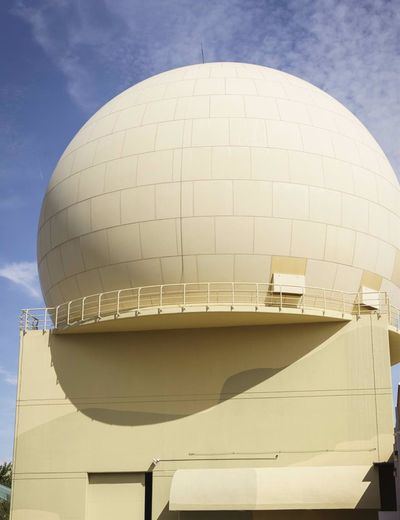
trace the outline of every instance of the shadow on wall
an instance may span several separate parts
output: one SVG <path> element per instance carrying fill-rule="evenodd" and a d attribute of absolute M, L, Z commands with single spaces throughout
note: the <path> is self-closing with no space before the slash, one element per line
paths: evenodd
<path fill-rule="evenodd" d="M 50 335 L 50 344 L 52 359 L 59 383 L 66 395 L 80 412 L 94 420 L 109 424 L 132 426 L 160 423 L 174 420 L 203 411 L 243 393 L 255 396 L 259 393 L 279 390 L 277 378 L 282 371 L 288 370 L 300 359 L 328 340 L 343 327 L 344 323 L 325 323 L 321 324 L 291 325 L 278 326 L 155 331 L 124 333 L 65 335 Z"/>
<path fill-rule="evenodd" d="M 93 419 L 106 423 L 130 426 L 160 423 L 179 419 L 189 414 L 196 413 L 216 404 L 213 396 L 186 395 L 191 402 L 191 411 L 188 413 L 183 412 L 179 413 L 175 413 L 161 412 L 163 413 L 129 410 L 125 409 L 126 403 L 117 403 L 117 409 L 101 408 L 82 408 L 81 411 Z M 219 404 L 224 401 L 244 392 L 268 379 L 282 369 L 258 368 L 240 372 L 228 378 L 224 384 L 218 400 Z M 171 396 L 171 410 L 179 406 L 180 411 L 182 408 L 182 401 L 176 402 L 176 396 Z M 160 406 L 165 407 L 164 401 L 146 401 L 147 406 Z"/>

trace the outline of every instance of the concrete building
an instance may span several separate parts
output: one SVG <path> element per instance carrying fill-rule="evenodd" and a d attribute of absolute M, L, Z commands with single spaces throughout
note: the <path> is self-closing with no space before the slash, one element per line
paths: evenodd
<path fill-rule="evenodd" d="M 400 301 L 400 203 L 398 181 L 378 143 L 345 107 L 314 86 L 288 74 L 264 67 L 235 63 L 212 63 L 181 68 L 157 75 L 126 90 L 101 108 L 74 137 L 57 164 L 44 199 L 38 234 L 38 265 L 47 309 L 26 310 L 22 315 L 12 510 L 12 520 L 153 520 L 376 519 L 379 512 L 394 509 L 391 472 L 393 429 L 391 365 L 400 361 L 399 311 Z"/>

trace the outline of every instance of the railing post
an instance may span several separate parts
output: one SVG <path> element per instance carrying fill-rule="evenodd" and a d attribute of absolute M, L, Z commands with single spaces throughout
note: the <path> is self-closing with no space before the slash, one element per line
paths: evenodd
<path fill-rule="evenodd" d="M 185 307 L 186 303 L 186 283 L 184 283 L 183 286 L 183 304 Z"/>
<path fill-rule="evenodd" d="M 207 305 L 210 305 L 210 284 L 208 281 L 207 286 Z"/>
<path fill-rule="evenodd" d="M 163 285 L 161 285 L 160 288 L 160 299 L 159 306 L 162 307 L 163 305 Z"/>
<path fill-rule="evenodd" d="M 57 328 L 58 324 L 58 318 L 59 310 L 59 306 L 56 307 L 55 318 L 55 328 Z"/>
<path fill-rule="evenodd" d="M 117 316 L 119 316 L 120 310 L 120 296 L 121 290 L 118 290 L 117 293 L 117 303 L 116 312 Z"/>
<path fill-rule="evenodd" d="M 385 299 L 384 303 L 381 303 L 381 297 L 382 293 L 383 292 L 379 291 L 379 304 L 381 308 L 382 306 L 381 313 L 386 312 L 387 316 L 388 314 L 388 320 L 390 325 L 390 317 L 389 298 L 387 293 L 386 290 L 383 294 L 384 299 Z M 382 309 L 386 309 L 386 311 L 384 310 Z"/>
<path fill-rule="evenodd" d="M 283 305 L 282 290 L 282 286 L 280 286 L 280 310 L 282 310 Z"/>
<path fill-rule="evenodd" d="M 70 325 L 70 308 L 71 302 L 72 301 L 68 302 L 67 309 L 67 325 Z"/>
<path fill-rule="evenodd" d="M 84 321 L 84 317 L 85 303 L 86 297 L 83 297 L 82 304 L 81 317 L 81 321 Z"/>
<path fill-rule="evenodd" d="M 101 317 L 101 302 L 102 294 L 104 293 L 100 293 L 98 299 L 98 311 L 97 316 L 99 320 Z"/>
<path fill-rule="evenodd" d="M 140 304 L 141 290 L 141 286 L 138 290 L 138 310 L 140 310 Z"/>
<path fill-rule="evenodd" d="M 256 283 L 256 305 L 259 305 L 259 285 L 260 284 Z"/>
<path fill-rule="evenodd" d="M 235 302 L 235 289 L 234 282 L 231 283 L 232 295 L 232 304 L 236 303 Z"/>

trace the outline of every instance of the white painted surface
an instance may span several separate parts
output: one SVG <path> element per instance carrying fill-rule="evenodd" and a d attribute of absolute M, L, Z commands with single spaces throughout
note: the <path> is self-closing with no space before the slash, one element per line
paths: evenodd
<path fill-rule="evenodd" d="M 379 492 L 376 481 L 371 485 L 371 477 L 366 475 L 371 472 L 371 466 L 340 466 L 300 467 L 292 467 L 215 469 L 199 469 L 177 470 L 173 477 L 170 494 L 170 509 L 179 511 L 192 510 L 248 510 L 333 509 L 354 509 L 360 500 L 365 498 L 370 486 L 374 487 L 373 497 Z"/>
<path fill-rule="evenodd" d="M 38 241 L 38 258 L 41 283 L 48 306 L 102 291 L 149 284 L 206 281 L 250 281 L 270 282 L 271 262 L 276 255 L 306 259 L 305 277 L 318 281 L 324 288 L 357 291 L 366 272 L 376 275 L 377 290 L 381 284 L 396 297 L 395 304 L 400 305 L 400 233 L 400 205 L 398 181 L 380 147 L 360 122 L 341 104 L 309 83 L 282 72 L 264 67 L 237 63 L 208 63 L 180 68 L 154 76 L 126 90 L 102 107 L 83 127 L 71 141 L 56 167 L 43 204 Z"/>

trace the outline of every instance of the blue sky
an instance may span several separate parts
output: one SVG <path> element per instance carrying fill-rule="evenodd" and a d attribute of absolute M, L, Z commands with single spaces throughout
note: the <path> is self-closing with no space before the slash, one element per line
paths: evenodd
<path fill-rule="evenodd" d="M 207 61 L 243 61 L 278 68 L 299 76 L 319 86 L 341 101 L 363 121 L 380 143 L 396 171 L 400 173 L 400 11 L 398 0 L 145 0 L 3 0 L 0 5 L 0 312 L 2 322 L 0 341 L 0 461 L 11 458 L 18 349 L 18 315 L 21 308 L 43 305 L 36 277 L 36 232 L 41 200 L 58 157 L 74 134 L 92 113 L 106 101 L 127 87 L 155 73 L 201 61 L 201 41 Z M 398 382 L 400 370 L 394 369 L 394 382 Z"/>

